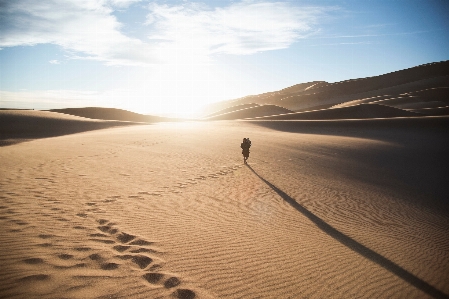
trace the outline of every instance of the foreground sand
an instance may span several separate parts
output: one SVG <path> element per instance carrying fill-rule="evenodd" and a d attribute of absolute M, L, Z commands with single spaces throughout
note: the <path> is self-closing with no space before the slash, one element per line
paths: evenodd
<path fill-rule="evenodd" d="M 257 122 L 172 123 L 114 128 L 26 142 L 0 148 L 2 167 L 0 174 L 0 298 L 158 298 L 162 297 L 197 298 L 449 298 L 449 212 L 447 198 L 446 118 L 438 118 L 437 130 L 424 126 L 418 131 L 411 121 L 387 131 L 379 123 L 364 121 L 351 123 L 352 130 L 339 129 L 337 123 L 309 131 L 312 123 Z M 243 137 L 251 137 L 253 145 L 248 167 L 242 164 L 239 145 Z"/>

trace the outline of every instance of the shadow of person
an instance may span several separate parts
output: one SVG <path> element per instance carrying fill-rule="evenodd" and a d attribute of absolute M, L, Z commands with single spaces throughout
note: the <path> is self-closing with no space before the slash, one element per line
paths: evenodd
<path fill-rule="evenodd" d="M 280 189 L 262 177 L 248 164 L 245 165 L 258 177 L 274 191 L 285 201 L 315 224 L 319 228 L 324 232 L 345 246 L 366 258 L 374 262 L 385 269 L 396 275 L 420 290 L 435 298 L 444 298 L 449 299 L 449 296 L 431 285 L 390 260 L 353 239 L 335 228 L 308 210 Z"/>

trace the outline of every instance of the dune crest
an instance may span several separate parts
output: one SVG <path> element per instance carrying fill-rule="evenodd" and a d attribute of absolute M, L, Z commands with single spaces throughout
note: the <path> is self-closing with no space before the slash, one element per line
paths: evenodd
<path fill-rule="evenodd" d="M 321 81 L 299 84 L 278 91 L 231 100 L 212 104 L 205 108 L 209 116 L 204 116 L 207 120 L 230 119 L 242 119 L 269 116 L 273 117 L 277 114 L 284 114 L 279 107 L 303 114 L 295 116 L 299 119 L 334 119 L 339 117 L 337 112 L 324 112 L 325 109 L 341 108 L 366 104 L 377 104 L 405 110 L 411 113 L 390 109 L 380 109 L 377 105 L 348 109 L 339 112 L 342 118 L 348 119 L 367 118 L 384 118 L 413 116 L 448 115 L 449 105 L 448 95 L 449 83 L 449 61 L 430 63 L 407 69 L 372 77 L 347 80 L 333 83 Z M 250 103 L 272 107 L 272 111 L 265 111 L 263 115 L 259 115 L 250 109 L 243 111 L 237 108 L 241 105 L 248 105 Z M 217 117 L 220 111 L 226 111 L 226 116 Z M 359 113 L 372 107 L 372 113 Z M 286 116 L 279 116 L 279 119 L 285 119 Z M 311 113 L 308 117 L 305 113 Z M 290 115 L 288 119 L 294 119 Z"/>

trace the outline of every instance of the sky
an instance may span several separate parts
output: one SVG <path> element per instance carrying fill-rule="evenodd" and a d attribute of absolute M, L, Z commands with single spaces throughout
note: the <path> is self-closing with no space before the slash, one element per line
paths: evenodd
<path fill-rule="evenodd" d="M 208 0 L 198 1 L 170 0 L 151 1 L 139 0 L 0 0 L 0 108 L 44 109 L 78 107 L 113 107 L 145 114 L 175 116 L 190 116 L 209 103 L 278 90 L 300 83 L 315 81 L 335 82 L 344 80 L 378 75 L 423 64 L 449 59 L 449 0 L 352 0 L 240 1 Z"/>

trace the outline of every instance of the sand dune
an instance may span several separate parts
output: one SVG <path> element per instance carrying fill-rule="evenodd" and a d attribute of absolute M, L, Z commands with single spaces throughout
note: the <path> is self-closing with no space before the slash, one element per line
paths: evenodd
<path fill-rule="evenodd" d="M 294 113 L 264 117 L 261 119 L 278 120 L 319 120 L 342 119 L 355 119 L 378 118 L 405 117 L 413 117 L 420 116 L 420 114 L 413 112 L 391 107 L 377 104 L 361 104 L 361 105 L 339 108 L 318 110 L 314 111 Z"/>
<path fill-rule="evenodd" d="M 414 109 L 413 105 L 420 105 L 419 108 L 436 108 L 431 102 L 439 101 L 447 103 L 449 84 L 449 61 L 436 62 L 373 77 L 354 79 L 333 83 L 329 83 L 321 81 L 299 84 L 277 91 L 213 104 L 207 107 L 208 114 L 212 114 L 239 104 L 250 103 L 267 104 L 279 106 L 297 112 L 354 106 L 354 105 L 375 103 L 398 108 L 408 109 L 407 105 Z M 441 115 L 445 110 L 435 110 L 436 115 Z M 432 111 L 428 109 L 427 116 Z"/>
<path fill-rule="evenodd" d="M 113 108 L 91 107 L 84 108 L 76 108 L 54 109 L 50 110 L 50 111 L 72 115 L 93 119 L 110 120 L 128 121 L 135 122 L 147 122 L 151 123 L 165 121 L 174 121 L 177 119 L 156 116 L 144 115 L 120 109 Z"/>
<path fill-rule="evenodd" d="M 327 84 L 327 82 L 321 81 L 313 81 L 315 82 L 302 83 L 291 86 L 278 91 L 273 92 L 269 92 L 257 95 L 247 96 L 237 99 L 226 101 L 219 102 L 208 105 L 203 109 L 202 116 L 205 117 L 218 111 L 230 108 L 230 107 L 235 106 L 244 105 L 253 103 L 260 104 L 274 104 L 283 98 L 287 97 L 293 94 L 304 91 L 314 86 L 319 86 L 323 84 Z"/>
<path fill-rule="evenodd" d="M 287 113 L 291 113 L 292 111 L 285 108 L 274 105 L 269 105 L 251 106 L 247 108 L 239 109 L 243 106 L 239 105 L 234 108 L 239 110 L 228 109 L 232 111 L 220 114 L 205 118 L 205 120 L 231 120 L 249 118 L 254 118 L 258 117 L 274 115 Z"/>
<path fill-rule="evenodd" d="M 259 104 L 253 103 L 249 103 L 247 104 L 243 104 L 226 108 L 210 114 L 204 117 L 205 119 L 209 118 L 223 114 L 240 110 L 260 106 Z"/>
<path fill-rule="evenodd" d="M 0 145 L 7 145 L 38 138 L 45 138 L 70 134 L 93 130 L 101 129 L 119 126 L 131 125 L 133 123 L 128 123 L 116 121 L 102 121 L 89 119 L 60 113 L 44 111 L 24 110 L 0 110 Z"/>
<path fill-rule="evenodd" d="M 0 179 L 0 262 L 0 297 L 9 298 L 374 298 L 449 298 L 449 253 L 447 189 L 448 161 L 446 153 L 448 117 L 409 118 L 343 121 L 239 121 L 168 123 L 113 128 L 32 141 L 0 148 L 2 167 Z M 241 136 L 251 137 L 253 144 L 248 166 L 243 165 L 239 147 Z"/>

